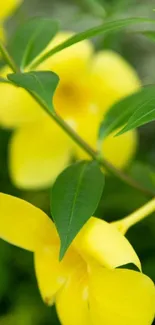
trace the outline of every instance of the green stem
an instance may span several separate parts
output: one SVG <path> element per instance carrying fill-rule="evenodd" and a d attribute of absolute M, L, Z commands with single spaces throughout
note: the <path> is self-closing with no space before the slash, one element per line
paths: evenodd
<path fill-rule="evenodd" d="M 0 50 L 5 61 L 7 62 L 8 66 L 10 66 L 11 69 L 14 73 L 19 72 L 20 72 L 20 70 L 10 55 L 0 40 Z"/>
<path fill-rule="evenodd" d="M 116 177 L 120 179 L 125 183 L 147 195 L 151 196 L 151 197 L 155 196 L 155 191 L 154 193 L 150 190 L 145 188 L 133 179 L 127 175 L 122 171 L 118 169 L 114 166 L 108 161 L 99 155 L 99 153 L 89 146 L 89 144 L 82 139 L 62 118 L 56 114 L 54 115 L 48 111 L 48 113 L 65 132 L 86 152 L 95 160 L 111 174 Z"/>
<path fill-rule="evenodd" d="M 136 181 L 122 171 L 118 169 L 114 166 L 108 161 L 102 157 L 101 156 L 98 151 L 95 150 L 70 127 L 60 116 L 56 113 L 51 112 L 46 106 L 34 93 L 29 92 L 31 95 L 47 113 L 51 118 L 55 120 L 55 121 L 74 141 L 75 142 L 93 159 L 95 160 L 112 175 L 121 180 L 125 183 L 139 191 L 148 196 L 154 197 L 155 196 L 155 192 L 152 191 L 142 186 Z"/>
<path fill-rule="evenodd" d="M 38 96 L 32 92 L 27 90 L 29 93 L 39 104 L 47 113 L 52 119 L 54 119 L 57 124 L 78 144 L 91 158 L 95 160 L 104 168 L 111 174 L 120 179 L 125 183 L 138 190 L 142 192 L 143 194 L 148 195 L 152 197 L 155 196 L 155 193 L 143 187 L 138 183 L 130 177 L 120 170 L 116 168 L 108 161 L 102 157 L 100 155 L 98 151 L 96 151 L 71 128 L 60 116 L 56 113 L 51 112 L 45 104 Z M 3 56 L 7 63 L 12 69 L 15 73 L 19 72 L 19 68 L 18 68 L 13 60 L 10 56 L 5 47 L 0 42 L 0 49 L 3 55 Z"/>
<path fill-rule="evenodd" d="M 152 213 L 155 212 L 155 198 L 153 198 L 153 199 L 137 210 L 135 211 L 131 214 L 123 219 L 112 223 L 114 225 L 125 235 L 129 228 L 142 220 L 148 216 Z"/>

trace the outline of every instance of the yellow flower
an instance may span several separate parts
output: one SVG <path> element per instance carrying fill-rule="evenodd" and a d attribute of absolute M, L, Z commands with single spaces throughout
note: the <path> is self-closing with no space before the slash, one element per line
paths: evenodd
<path fill-rule="evenodd" d="M 0 20 L 4 20 L 6 18 L 11 14 L 12 14 L 13 10 L 15 10 L 15 9 L 21 2 L 21 0 L 7 0 L 5 1 L 1 1 L 0 6 Z"/>
<path fill-rule="evenodd" d="M 92 147 L 96 148 L 98 130 L 100 122 L 104 114 L 115 101 L 137 90 L 140 86 L 140 82 L 136 73 L 128 63 L 116 53 L 109 51 L 102 51 L 96 55 L 93 51 L 93 47 L 90 41 L 85 40 L 60 52 L 48 59 L 37 68 L 41 70 L 50 70 L 56 72 L 60 78 L 60 82 L 54 96 L 54 105 L 56 112 L 60 114 L 63 119 L 73 127 L 75 131 L 87 141 Z M 0 84 L 1 103 L 0 120 L 1 125 L 10 128 L 15 128 L 14 134 L 10 142 L 9 150 L 10 162 L 10 172 L 13 180 L 17 186 L 25 188 L 32 188 L 49 186 L 70 160 L 73 155 L 78 158 L 88 158 L 88 156 L 78 147 L 68 137 L 50 118 L 29 95 L 26 91 L 7 84 Z M 120 168 L 125 167 L 135 152 L 137 143 L 137 136 L 135 132 L 128 132 L 128 133 L 116 138 L 109 136 L 103 144 L 103 154 L 105 158 Z M 57 35 L 51 43 L 49 47 L 51 48 L 71 36 L 73 34 L 67 33 L 63 33 Z M 2 72 L 6 75 L 6 70 Z"/>
<path fill-rule="evenodd" d="M 55 303 L 60 320 L 63 325 L 127 325 L 151 325 L 154 317 L 155 297 L 155 290 L 153 282 L 146 276 L 140 272 L 141 267 L 139 259 L 134 250 L 126 238 L 119 232 L 115 226 L 104 221 L 92 217 L 85 225 L 75 239 L 61 263 L 58 258 L 60 245 L 58 235 L 54 225 L 50 218 L 42 211 L 23 200 L 1 193 L 0 196 L 0 237 L 10 243 L 33 252 L 37 280 L 42 297 L 45 302 L 50 305 Z M 133 263 L 139 268 L 139 272 L 121 268 L 124 264 Z"/>

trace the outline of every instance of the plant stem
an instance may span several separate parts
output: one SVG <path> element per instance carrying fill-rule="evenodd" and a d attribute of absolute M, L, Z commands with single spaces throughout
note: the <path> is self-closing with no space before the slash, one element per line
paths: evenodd
<path fill-rule="evenodd" d="M 155 192 L 152 191 L 142 186 L 137 182 L 129 176 L 127 175 L 122 171 L 118 169 L 105 159 L 95 150 L 70 127 L 56 112 L 51 112 L 41 100 L 33 93 L 29 92 L 34 99 L 36 100 L 52 119 L 54 119 L 57 124 L 75 141 L 89 156 L 95 160 L 111 174 L 121 180 L 125 183 L 134 188 L 137 190 L 141 191 L 143 194 L 148 196 L 153 197 L 155 196 Z"/>
<path fill-rule="evenodd" d="M 114 166 L 108 161 L 102 157 L 101 157 L 99 153 L 95 150 L 71 128 L 56 112 L 51 112 L 46 105 L 36 94 L 31 91 L 27 90 L 29 93 L 38 103 L 57 124 L 87 153 L 91 158 L 95 160 L 111 174 L 120 179 L 125 183 L 136 189 L 140 191 L 144 194 L 148 196 L 154 197 L 155 193 L 148 189 L 142 186 L 129 176 Z M 7 63 L 12 69 L 15 73 L 17 72 L 21 72 L 20 70 L 16 65 L 14 61 L 10 56 L 6 48 L 0 42 L 0 49 L 3 55 L 3 56 Z"/>
<path fill-rule="evenodd" d="M 153 199 L 139 209 L 135 211 L 135 212 L 123 219 L 115 222 L 113 222 L 113 226 L 114 224 L 119 230 L 120 231 L 125 235 L 129 228 L 145 218 L 152 213 L 155 212 L 155 198 Z"/>
<path fill-rule="evenodd" d="M 52 113 L 48 111 L 48 113 L 65 132 L 86 152 L 103 167 L 111 174 L 120 179 L 125 183 L 138 190 L 142 192 L 146 195 L 148 195 L 152 197 L 155 196 L 155 191 L 154 193 L 150 190 L 143 187 L 137 182 L 133 179 L 120 170 L 115 167 L 108 161 L 104 158 L 100 156 L 98 152 L 96 151 L 75 132 L 61 117 L 56 114 L 53 115 Z"/>
<path fill-rule="evenodd" d="M 0 40 L 0 50 L 5 61 L 7 62 L 8 66 L 10 66 L 11 69 L 14 73 L 19 72 L 20 72 L 20 69 L 19 69 L 14 61 L 8 52 L 5 47 Z"/>

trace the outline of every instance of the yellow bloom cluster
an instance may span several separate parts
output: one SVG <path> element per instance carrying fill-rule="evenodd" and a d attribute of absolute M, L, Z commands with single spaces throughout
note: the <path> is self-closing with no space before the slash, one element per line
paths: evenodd
<path fill-rule="evenodd" d="M 118 54 L 111 51 L 102 51 L 96 54 L 90 41 L 85 40 L 66 49 L 56 54 L 47 60 L 37 68 L 41 70 L 51 70 L 58 74 L 60 78 L 60 82 L 54 96 L 54 106 L 57 113 L 84 139 L 94 148 L 96 148 L 98 129 L 101 121 L 105 113 L 114 102 L 127 95 L 137 90 L 140 86 L 140 82 L 136 73 L 130 65 Z M 88 157 L 83 150 L 78 147 L 50 118 L 29 95 L 26 91 L 9 84 L 0 84 L 0 91 L 1 104 L 0 117 L 0 122 L 1 126 L 15 129 L 9 147 L 10 173 L 15 184 L 20 187 L 27 188 L 38 188 L 49 186 L 56 177 L 69 162 L 72 157 L 88 159 Z M 119 168 L 125 167 L 132 157 L 135 151 L 137 142 L 137 136 L 135 132 L 129 132 L 117 138 L 110 136 L 104 141 L 102 151 L 105 158 Z M 71 33 L 67 32 L 58 34 L 48 47 L 51 48 L 70 37 Z M 8 71 L 1 71 L 5 75 Z"/>
<path fill-rule="evenodd" d="M 141 265 L 139 259 L 130 243 L 114 225 L 93 217 L 88 221 L 77 236 L 68 250 L 63 260 L 60 263 L 58 258 L 60 245 L 58 235 L 54 225 L 50 218 L 42 211 L 23 200 L 1 193 L 0 196 L 0 237 L 5 240 L 24 249 L 34 252 L 34 259 L 36 275 L 39 287 L 43 300 L 49 305 L 55 303 L 60 320 L 63 325 L 132 325 L 151 325 L 154 317 L 155 308 L 155 290 L 153 282 L 146 276 L 141 273 Z M 140 272 L 122 268 L 122 266 L 129 263 L 136 265 Z"/>

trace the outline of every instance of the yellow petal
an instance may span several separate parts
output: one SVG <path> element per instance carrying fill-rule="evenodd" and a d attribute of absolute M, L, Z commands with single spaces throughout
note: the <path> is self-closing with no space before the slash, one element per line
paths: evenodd
<path fill-rule="evenodd" d="M 13 10 L 15 10 L 15 9 L 21 2 L 21 0 L 9 0 L 5 1 L 1 1 L 0 6 L 0 19 L 5 19 L 8 15 L 12 14 Z"/>
<path fill-rule="evenodd" d="M 103 157 L 104 157 L 116 167 L 121 169 L 127 166 L 132 158 L 133 158 L 137 148 L 138 136 L 136 131 L 130 131 L 120 136 L 116 137 L 112 134 L 106 138 L 103 142 L 102 149 Z M 117 133 L 115 130 L 115 134 Z"/>
<path fill-rule="evenodd" d="M 74 121 L 78 118 L 83 115 L 84 112 L 89 110 L 90 102 L 92 98 L 91 94 L 90 79 L 90 59 L 93 52 L 93 48 L 91 42 L 85 40 L 66 49 L 52 56 L 47 60 L 42 63 L 38 68 L 42 70 L 51 70 L 58 74 L 60 78 L 60 82 L 56 90 L 53 101 L 55 109 L 62 117 L 66 119 L 70 119 Z M 57 35 L 51 43 L 48 49 L 50 49 L 66 40 L 74 34 L 68 32 L 64 32 Z"/>
<path fill-rule="evenodd" d="M 28 250 L 33 251 L 42 244 L 49 245 L 54 243 L 58 241 L 58 239 L 54 224 L 52 222 L 45 213 L 36 207 L 27 202 L 23 200 L 6 194 L 0 193 L 0 238 L 10 243 L 20 247 Z"/>
<path fill-rule="evenodd" d="M 127 165 L 133 157 L 136 151 L 137 145 L 137 131 L 130 131 L 118 137 L 114 137 L 114 134 L 112 134 L 106 138 L 103 142 L 102 147 L 102 153 L 103 157 L 118 168 L 123 168 L 127 166 Z M 92 148 L 97 149 L 97 139 L 99 127 L 101 121 L 101 117 L 99 112 L 95 108 L 90 111 L 85 118 L 85 115 L 78 125 L 78 133 Z M 82 149 L 76 145 L 75 148 L 75 153 L 79 159 L 90 159 L 90 156 Z M 117 133 L 115 130 L 115 134 Z"/>
<path fill-rule="evenodd" d="M 38 68 L 41 69 L 49 69 L 53 71 L 59 75 L 61 79 L 69 79 L 67 78 L 74 80 L 75 76 L 75 75 L 80 77 L 81 72 L 85 71 L 88 67 L 89 61 L 92 55 L 93 51 L 93 47 L 92 43 L 88 40 L 83 40 L 85 41 L 80 42 L 69 47 L 55 54 L 42 63 Z M 62 32 L 58 34 L 55 37 L 52 41 L 46 50 L 46 51 L 51 49 L 63 42 L 65 41 L 74 35 L 72 32 Z"/>
<path fill-rule="evenodd" d="M 82 255 L 86 260 L 94 259 L 99 263 L 108 268 L 115 268 L 119 266 L 131 263 L 135 264 L 140 270 L 141 267 L 140 262 L 138 257 L 136 253 L 131 245 L 128 241 L 113 225 L 106 222 L 107 221 L 101 220 L 93 217 L 89 219 L 75 239 L 74 244 L 76 248 Z"/>
<path fill-rule="evenodd" d="M 1 102 L 0 117 L 0 125 L 10 128 L 14 127 L 18 127 L 25 124 L 29 122 L 39 121 L 45 119 L 47 114 L 45 112 L 39 105 L 26 91 L 22 89 L 6 83 L 0 83 L 0 98 Z M 11 72 L 5 69 L 1 72 L 1 76 L 6 76 L 7 73 Z"/>
<path fill-rule="evenodd" d="M 94 325 L 104 325 L 102 324 L 111 325 L 151 325 L 154 318 L 155 308 L 155 290 L 153 282 L 146 276 L 138 272 L 122 269 L 112 270 L 108 270 L 101 267 L 95 267 L 90 274 L 89 281 L 89 290 L 90 306 L 90 310 L 92 321 Z"/>
<path fill-rule="evenodd" d="M 46 304 L 51 305 L 53 304 L 55 297 L 55 295 L 60 288 L 62 286 L 66 279 L 66 274 L 63 270 L 60 264 L 59 259 L 59 250 L 58 246 L 54 246 L 52 247 L 44 247 L 39 250 L 35 252 L 35 267 L 38 284 L 42 298 Z"/>
<path fill-rule="evenodd" d="M 115 103 L 118 100 L 138 90 L 140 86 L 140 81 L 136 72 L 120 55 L 114 52 L 110 51 L 100 51 L 94 58 L 92 65 L 92 91 L 94 94 L 96 101 L 99 105 L 103 113 L 105 113 L 111 105 Z"/>
<path fill-rule="evenodd" d="M 58 86 L 54 95 L 53 102 L 56 111 L 63 119 L 71 121 L 76 125 L 80 122 L 86 113 L 90 111 L 91 95 L 91 93 L 88 81 L 88 77 L 86 74 L 82 73 L 81 72 L 80 77 L 75 76 L 74 71 L 74 69 L 70 74 L 69 78 L 60 79 L 60 82 Z M 81 77 L 82 74 L 82 79 Z"/>
<path fill-rule="evenodd" d="M 65 168 L 69 161 L 72 143 L 68 136 L 64 132 L 60 127 L 56 125 L 53 121 L 49 120 L 49 123 L 36 124 L 32 124 L 24 128 L 24 127 L 16 131 L 13 135 L 12 139 L 10 143 L 10 168 L 11 176 L 14 182 L 18 187 L 25 188 L 40 188 L 50 186 L 51 184 L 62 170 Z"/>
<path fill-rule="evenodd" d="M 58 291 L 66 281 L 70 273 L 79 261 L 80 257 L 70 248 L 61 262 L 59 262 L 59 251 L 60 245 L 41 247 L 35 252 L 35 267 L 38 284 L 42 297 L 46 304 L 51 305 L 55 301 L 55 296 Z"/>
<path fill-rule="evenodd" d="M 59 317 L 62 325 L 91 325 L 90 314 L 89 316 L 88 295 L 88 289 L 87 276 L 85 271 L 85 267 L 83 270 L 83 266 L 79 265 L 80 266 L 75 266 L 74 271 L 70 276 L 67 281 L 65 285 L 63 286 L 59 292 L 56 297 L 56 306 L 58 314 Z"/>
<path fill-rule="evenodd" d="M 77 126 L 77 131 L 80 136 L 93 148 L 96 149 L 97 140 L 98 130 L 101 120 L 101 116 L 97 106 L 93 105 L 89 107 L 89 111 L 82 115 Z M 76 154 L 78 158 L 83 159 L 90 159 L 90 156 L 82 149 L 77 145 L 75 145 L 75 156 Z"/>

